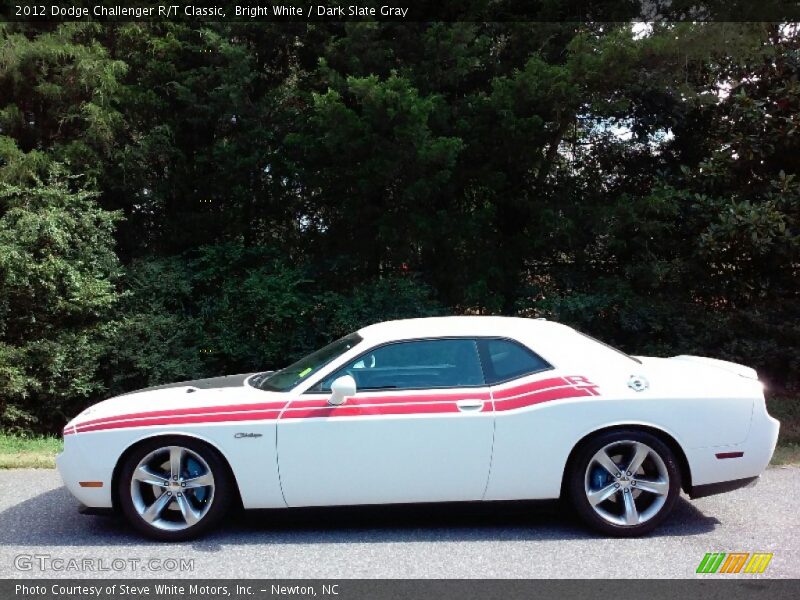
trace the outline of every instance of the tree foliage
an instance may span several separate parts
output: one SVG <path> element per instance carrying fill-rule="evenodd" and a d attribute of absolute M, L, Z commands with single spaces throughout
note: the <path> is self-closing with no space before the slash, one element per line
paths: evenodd
<path fill-rule="evenodd" d="M 0 413 L 4 425 L 24 427 L 34 424 L 44 427 L 56 426 L 104 388 L 98 375 L 99 366 L 107 350 L 108 328 L 118 296 L 113 280 L 120 274 L 118 260 L 113 251 L 113 232 L 120 215 L 97 206 L 95 193 L 69 190 L 67 183 L 55 172 L 50 181 L 36 181 L 29 186 L 1 185 L 0 194 L 0 360 Z"/>
<path fill-rule="evenodd" d="M 648 27 L 597 23 L 182 23 L 0 25 L 0 370 L 2 426 L 53 428 L 88 401 L 150 384 L 218 373 L 273 368 L 360 325 L 395 317 L 450 313 L 517 314 L 558 318 L 636 354 L 706 354 L 755 366 L 776 390 L 797 389 L 800 340 L 798 294 L 800 39 L 797 26 L 762 23 L 660 23 Z"/>

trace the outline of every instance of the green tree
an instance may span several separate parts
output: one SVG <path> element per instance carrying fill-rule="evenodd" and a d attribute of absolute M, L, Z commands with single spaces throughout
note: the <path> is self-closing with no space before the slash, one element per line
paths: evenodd
<path fill-rule="evenodd" d="M 798 246 L 798 29 L 794 24 L 669 22 L 632 26 L 627 23 L 143 23 L 127 23 L 9 24 L 0 26 L 0 177 L 3 187 L 0 319 L 0 388 L 5 422 L 55 428 L 82 404 L 145 385 L 206 375 L 273 368 L 358 326 L 389 318 L 445 313 L 551 315 L 636 353 L 710 355 L 756 366 L 777 389 L 800 385 L 797 282 Z M 33 230 L 70 243 L 34 245 Z M 79 179 L 47 178 L 54 163 Z"/>
<path fill-rule="evenodd" d="M 120 271 L 113 249 L 113 229 L 120 215 L 99 209 L 93 193 L 69 190 L 67 180 L 55 173 L 50 179 L 26 185 L 3 184 L 0 188 L 0 412 L 0 422 L 4 427 L 37 425 L 38 429 L 56 427 L 104 388 L 97 376 L 99 363 L 103 358 L 105 331 L 118 296 L 113 283 Z"/>
<path fill-rule="evenodd" d="M 100 25 L 84 23 L 71 23 L 40 31 L 23 24 L 0 24 L 0 180 L 12 183 L 29 183 L 46 175 L 50 164 L 55 161 L 68 165 L 91 186 L 104 176 L 124 124 L 118 105 L 122 79 L 126 72 L 126 64 L 110 57 L 108 51 L 97 38 Z"/>

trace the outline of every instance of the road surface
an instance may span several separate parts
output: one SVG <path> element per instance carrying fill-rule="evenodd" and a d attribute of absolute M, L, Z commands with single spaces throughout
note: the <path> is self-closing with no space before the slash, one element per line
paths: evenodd
<path fill-rule="evenodd" d="M 588 532 L 554 503 L 528 503 L 321 509 L 248 513 L 201 540 L 173 545 L 150 542 L 140 537 L 118 518 L 78 514 L 78 504 L 61 485 L 57 472 L 50 470 L 0 470 L 0 577 L 103 577 L 284 578 L 674 578 L 694 577 L 697 566 L 706 552 L 771 552 L 775 555 L 762 577 L 800 578 L 800 467 L 770 468 L 755 487 L 694 501 L 681 498 L 668 522 L 649 538 L 625 540 L 603 538 Z M 180 559 L 188 559 L 191 564 L 174 564 Z"/>

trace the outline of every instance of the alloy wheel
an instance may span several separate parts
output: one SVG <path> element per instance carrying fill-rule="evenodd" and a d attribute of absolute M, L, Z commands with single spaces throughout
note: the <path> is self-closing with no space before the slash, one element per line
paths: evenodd
<path fill-rule="evenodd" d="M 213 473 L 207 462 L 195 451 L 185 447 L 174 445 L 159 448 L 145 455 L 133 470 L 130 483 L 130 495 L 134 509 L 145 522 L 158 529 L 169 531 L 178 531 L 194 526 L 206 516 L 214 502 L 215 483 Z"/>
<path fill-rule="evenodd" d="M 596 452 L 589 461 L 584 475 L 584 489 L 589 505 L 600 518 L 615 526 L 635 526 L 643 524 L 656 516 L 666 503 L 670 489 L 670 479 L 668 470 L 662 457 L 650 446 L 640 441 L 632 440 L 622 440 L 609 443 Z"/>

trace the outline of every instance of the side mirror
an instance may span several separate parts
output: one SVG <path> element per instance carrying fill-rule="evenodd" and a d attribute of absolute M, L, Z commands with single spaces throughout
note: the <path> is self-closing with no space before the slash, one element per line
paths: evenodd
<path fill-rule="evenodd" d="M 343 404 L 348 396 L 352 396 L 356 394 L 356 383 L 353 377 L 349 375 L 344 375 L 334 380 L 331 385 L 331 391 L 332 393 L 328 401 L 329 404 L 333 406 L 339 406 Z"/>

